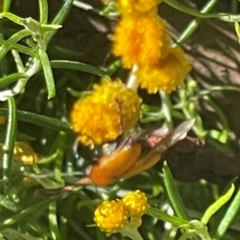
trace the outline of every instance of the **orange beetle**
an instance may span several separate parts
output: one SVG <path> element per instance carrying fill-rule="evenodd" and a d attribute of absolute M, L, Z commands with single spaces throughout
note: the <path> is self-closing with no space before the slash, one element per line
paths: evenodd
<path fill-rule="evenodd" d="M 158 129 L 151 131 L 144 131 L 140 133 L 135 133 L 131 135 L 119 146 L 109 154 L 102 157 L 94 164 L 91 166 L 90 171 L 88 177 L 82 179 L 77 183 L 82 184 L 91 183 L 102 186 L 109 185 L 113 183 L 122 178 L 129 178 L 138 174 L 139 173 L 148 169 L 155 165 L 161 158 L 162 153 L 179 141 L 185 138 L 188 132 L 193 126 L 195 121 L 196 120 L 191 119 L 185 121 L 178 126 L 175 130 L 171 132 L 167 132 L 162 129 Z"/>

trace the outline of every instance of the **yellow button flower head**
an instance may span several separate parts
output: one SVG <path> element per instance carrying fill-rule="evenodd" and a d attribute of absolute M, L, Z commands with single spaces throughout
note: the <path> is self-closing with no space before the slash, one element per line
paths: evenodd
<path fill-rule="evenodd" d="M 38 162 L 40 158 L 38 154 L 34 151 L 28 142 L 25 142 L 21 141 L 19 142 L 15 142 L 14 149 L 14 154 L 13 159 L 16 161 L 31 165 Z M 0 145 L 0 159 L 2 158 L 3 154 L 3 145 Z"/>
<path fill-rule="evenodd" d="M 184 51 L 179 47 L 169 49 L 169 52 L 165 58 L 159 60 L 158 64 L 155 65 L 148 68 L 143 68 L 139 69 L 137 73 L 139 82 L 142 88 L 146 88 L 149 93 L 156 93 L 159 89 L 169 93 L 175 90 L 179 86 L 183 85 L 183 82 L 187 74 L 191 69 L 191 62 L 186 56 Z"/>
<path fill-rule="evenodd" d="M 106 142 L 116 139 L 120 134 L 126 135 L 133 128 L 134 128 L 139 118 L 140 112 L 140 99 L 135 91 L 129 88 L 120 81 L 116 81 L 112 82 L 105 78 L 100 85 L 94 85 L 94 89 L 93 93 L 76 102 L 71 113 L 71 120 L 74 131 L 80 134 L 79 140 L 84 144 L 93 146 L 95 144 L 99 145 Z"/>
<path fill-rule="evenodd" d="M 35 179 L 28 177 L 24 177 L 22 180 L 22 185 L 25 187 L 31 187 L 35 186 L 39 184 Z"/>
<path fill-rule="evenodd" d="M 130 193 L 122 199 L 123 204 L 129 215 L 129 216 L 134 217 L 140 217 L 146 212 L 149 207 L 148 200 L 145 194 L 139 190 Z"/>
<path fill-rule="evenodd" d="M 99 228 L 100 228 L 100 230 L 104 231 L 110 234 L 113 233 L 121 231 L 124 227 L 127 221 L 128 217 L 127 211 L 125 210 L 123 205 L 120 201 L 116 201 L 112 200 L 113 201 L 105 201 L 100 205 L 98 207 L 95 211 L 94 216 L 95 214 L 94 220 Z"/>
<path fill-rule="evenodd" d="M 14 160 L 23 162 L 23 163 L 32 165 L 33 164 L 38 162 L 39 160 L 39 156 L 32 148 L 28 142 L 15 142 L 14 151 Z"/>
<path fill-rule="evenodd" d="M 132 17 L 122 18 L 116 28 L 115 33 L 113 37 L 113 53 L 117 56 L 121 56 L 124 67 L 131 68 L 135 63 L 139 67 L 152 65 L 157 63 L 160 57 L 164 56 L 166 51 L 170 45 L 170 35 L 166 32 L 165 25 L 164 21 L 157 16 L 153 15 L 143 14 L 137 17 Z"/>
<path fill-rule="evenodd" d="M 124 17 L 127 16 L 134 14 L 140 13 L 144 13 L 148 12 L 162 2 L 162 0 L 117 0 L 117 6 L 120 12 Z"/>

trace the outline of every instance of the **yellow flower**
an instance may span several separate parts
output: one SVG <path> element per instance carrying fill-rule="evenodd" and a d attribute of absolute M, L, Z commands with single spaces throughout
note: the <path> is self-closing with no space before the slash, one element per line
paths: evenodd
<path fill-rule="evenodd" d="M 139 83 L 141 87 L 146 89 L 150 93 L 156 93 L 159 89 L 169 93 L 175 90 L 179 86 L 183 85 L 184 80 L 187 74 L 191 69 L 191 62 L 186 56 L 184 52 L 181 48 L 177 47 L 175 48 L 171 48 L 165 58 L 159 60 L 158 64 L 149 67 L 141 68 L 137 72 Z"/>
<path fill-rule="evenodd" d="M 39 184 L 34 178 L 26 177 L 25 176 L 22 180 L 22 185 L 26 187 L 31 187 L 35 186 Z"/>
<path fill-rule="evenodd" d="M 112 82 L 105 78 L 100 85 L 94 85 L 94 90 L 92 94 L 76 102 L 71 113 L 71 120 L 74 131 L 80 134 L 79 139 L 83 144 L 93 146 L 95 144 L 99 145 L 106 142 L 116 139 L 120 134 L 126 135 L 135 127 L 140 115 L 140 103 L 141 101 L 137 94 L 134 90 L 130 89 L 120 81 L 116 81 Z"/>
<path fill-rule="evenodd" d="M 130 193 L 122 199 L 123 204 L 129 215 L 129 216 L 134 217 L 141 217 L 146 211 L 149 207 L 148 200 L 145 194 L 139 190 Z"/>
<path fill-rule="evenodd" d="M 97 225 L 101 230 L 106 232 L 108 236 L 109 235 L 116 232 L 120 232 L 122 235 L 127 236 L 135 240 L 141 240 L 142 238 L 138 232 L 137 228 L 141 225 L 142 221 L 141 217 L 146 211 L 149 206 L 148 204 L 146 195 L 139 190 L 130 193 L 120 201 L 105 201 L 101 204 L 98 207 L 95 211 L 94 215 L 94 219 Z"/>
<path fill-rule="evenodd" d="M 29 144 L 30 143 L 24 142 L 15 142 L 14 153 L 14 160 L 23 162 L 23 163 L 32 165 L 33 164 L 38 162 L 39 160 L 39 155 L 36 153 L 35 152 Z"/>
<path fill-rule="evenodd" d="M 128 217 L 127 211 L 125 210 L 123 205 L 120 201 L 116 201 L 112 200 L 113 201 L 105 201 L 100 205 L 98 207 L 95 211 L 94 215 L 95 215 L 94 219 L 97 225 L 101 230 L 106 232 L 110 234 L 112 233 L 121 231 L 124 227 L 127 221 Z"/>
<path fill-rule="evenodd" d="M 147 66 L 155 64 L 158 62 L 160 57 L 164 57 L 166 52 L 170 45 L 170 36 L 167 32 L 165 28 L 165 22 L 155 14 L 142 14 L 137 17 L 131 16 L 121 19 L 115 31 L 113 38 L 113 53 L 117 56 L 121 56 L 123 63 L 124 67 L 130 68 L 136 63 L 138 67 L 143 66 Z"/>
<path fill-rule="evenodd" d="M 123 16 L 129 16 L 131 13 L 131 15 L 135 13 L 144 13 L 148 12 L 162 2 L 162 0 L 124 0 L 117 0 L 117 6 L 120 12 Z"/>
<path fill-rule="evenodd" d="M 15 142 L 14 151 L 14 155 L 13 157 L 15 161 L 22 162 L 26 164 L 30 164 L 31 165 L 38 162 L 39 160 L 39 155 L 36 153 L 35 152 L 29 144 L 28 142 L 24 142 L 19 141 L 21 142 Z M 3 145 L 1 145 L 0 148 L 0 159 L 3 154 Z"/>

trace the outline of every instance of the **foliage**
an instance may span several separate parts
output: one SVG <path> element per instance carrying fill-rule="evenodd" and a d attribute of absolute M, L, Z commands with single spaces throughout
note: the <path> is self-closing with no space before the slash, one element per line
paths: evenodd
<path fill-rule="evenodd" d="M 124 34 L 128 35 L 130 29 L 145 41 L 144 58 L 140 58 L 138 48 L 134 49 L 136 41 L 126 50 L 127 41 L 117 46 L 116 55 L 125 58 L 125 63 L 113 56 L 103 66 L 90 64 L 75 60 L 75 55 L 82 55 L 68 49 L 59 49 L 55 40 L 68 23 L 73 34 L 76 28 L 67 21 L 68 16 L 76 10 L 81 9 L 88 14 L 93 13 L 113 23 L 122 14 L 122 22 L 130 16 L 122 4 L 120 14 L 115 1 L 105 4 L 101 9 L 77 0 L 56 1 L 59 7 L 54 14 L 50 11 L 50 1 L 38 0 L 39 19 L 37 21 L 33 16 L 25 18 L 12 11 L 12 6 L 22 1 L 3 0 L 1 4 L 0 39 L 0 99 L 1 103 L 0 114 L 1 165 L 0 196 L 0 239 L 24 239 L 28 240 L 47 239 L 128 239 L 121 235 L 121 230 L 108 236 L 99 230 L 94 221 L 94 211 L 103 201 L 114 200 L 114 204 L 123 201 L 129 193 L 138 190 L 145 193 L 148 198 L 149 209 L 144 205 L 144 215 L 140 214 L 141 224 L 138 215 L 137 224 L 139 232 L 131 226 L 129 232 L 122 233 L 136 239 L 207 239 L 238 239 L 240 229 L 234 227 L 239 221 L 239 212 L 240 190 L 236 176 L 223 184 L 217 185 L 203 179 L 194 183 L 177 181 L 163 156 L 161 162 L 152 168 L 129 179 L 118 180 L 127 172 L 122 172 L 115 183 L 109 186 L 81 185 L 78 181 L 86 176 L 86 168 L 92 164 L 93 159 L 104 153 L 104 148 L 109 149 L 124 138 L 135 135 L 122 127 L 130 121 L 125 117 L 137 112 L 133 118 L 139 117 L 139 106 L 128 106 L 131 97 L 122 101 L 121 91 L 116 96 L 108 89 L 107 94 L 98 93 L 97 98 L 101 103 L 112 104 L 117 113 L 118 135 L 114 137 L 115 142 L 99 145 L 91 143 L 92 149 L 78 143 L 75 139 L 80 139 L 81 131 L 74 133 L 71 121 L 72 108 L 75 102 L 91 98 L 100 85 L 101 78 L 121 79 L 123 83 L 136 94 L 138 86 L 137 79 L 143 77 L 140 71 L 144 71 L 145 83 L 140 83 L 148 91 L 137 91 L 141 96 L 141 116 L 136 130 L 164 127 L 170 133 L 177 122 L 195 118 L 192 134 L 202 141 L 209 139 L 225 149 L 229 149 L 230 128 L 227 115 L 212 98 L 213 92 L 232 91 L 239 91 L 240 87 L 228 85 L 212 85 L 205 89 L 190 73 L 184 85 L 183 80 L 192 67 L 181 49 L 205 19 L 215 18 L 235 26 L 236 34 L 239 38 L 239 26 L 240 14 L 213 12 L 218 0 L 209 0 L 201 11 L 190 7 L 175 0 L 163 0 L 168 6 L 193 17 L 175 43 L 170 46 L 170 34 L 166 33 L 165 24 L 159 18 L 156 8 L 161 1 L 150 1 L 145 3 L 152 4 L 146 12 L 141 8 L 139 13 L 134 1 L 135 19 L 127 20 L 127 24 L 138 24 L 145 27 L 145 22 L 154 20 L 152 35 L 147 36 L 133 26 L 124 25 Z M 207 129 L 200 113 L 206 109 L 199 105 L 213 108 L 220 124 Z M 162 49 L 161 53 L 152 52 L 152 63 L 147 62 L 151 48 L 146 44 L 150 42 L 158 49 L 165 44 L 168 50 Z M 148 88 L 148 78 L 152 73 L 153 81 L 162 73 L 159 85 Z M 112 41 L 117 45 L 120 38 L 115 36 Z M 156 42 L 163 34 L 166 38 L 161 42 Z M 168 81 L 176 77 L 175 83 L 168 85 Z M 90 122 L 94 111 L 98 113 L 97 109 L 91 109 Z M 105 124 L 97 119 L 97 127 Z M 232 7 L 236 6 L 236 0 L 232 0 Z M 155 29 L 164 31 L 156 35 Z M 105 113 L 111 121 L 114 117 Z M 125 36 L 118 32 L 123 41 Z M 132 53 L 130 57 L 121 55 Z M 173 68 L 172 62 L 176 63 Z M 135 101 L 138 105 L 140 100 Z"/>

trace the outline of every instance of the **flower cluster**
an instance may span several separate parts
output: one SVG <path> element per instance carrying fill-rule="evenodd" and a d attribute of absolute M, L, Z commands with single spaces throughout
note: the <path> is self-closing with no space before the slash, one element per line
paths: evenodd
<path fill-rule="evenodd" d="M 105 233 L 111 234 L 117 232 L 123 232 L 127 228 L 138 228 L 141 224 L 141 219 L 142 215 L 146 212 L 149 206 L 147 197 L 144 193 L 139 190 L 130 193 L 121 200 L 115 201 L 116 200 L 109 201 L 105 201 L 99 205 L 95 211 L 95 215 L 94 219 L 97 225 L 101 230 L 107 232 Z"/>
<path fill-rule="evenodd" d="M 22 141 L 18 141 L 16 142 L 15 143 L 13 153 L 13 159 L 16 163 L 17 162 L 27 165 L 33 165 L 39 162 L 40 158 L 39 154 L 36 153 L 33 149 L 28 142 Z M 33 186 L 37 184 L 37 182 L 35 179 L 28 177 L 24 177 L 22 180 L 23 187 L 24 186 L 29 187 Z M 1 143 L 0 148 L 0 158 L 1 160 L 4 153 L 3 146 Z"/>
<path fill-rule="evenodd" d="M 157 13 L 157 7 L 161 0 L 151 0 L 147 1 L 139 0 L 117 0 L 119 12 L 122 14 L 122 18 L 116 28 L 113 38 L 113 53 L 117 56 L 121 56 L 124 67 L 130 68 L 137 64 L 138 70 L 136 73 L 139 83 L 141 87 L 147 89 L 149 93 L 155 93 L 160 89 L 168 93 L 175 90 L 180 85 L 182 85 L 187 73 L 191 70 L 191 64 L 180 47 L 171 47 L 171 38 L 168 32 L 167 32 L 164 20 L 159 17 Z"/>
<path fill-rule="evenodd" d="M 74 131 L 80 134 L 79 141 L 86 145 L 92 147 L 96 144 L 98 145 L 116 139 L 120 134 L 127 135 L 130 130 L 134 128 L 139 118 L 140 112 L 140 105 L 141 101 L 136 92 L 128 87 L 120 81 L 111 81 L 108 79 L 103 79 L 100 85 L 93 85 L 93 92 L 89 95 L 78 100 L 73 107 L 71 114 L 71 120 Z"/>

